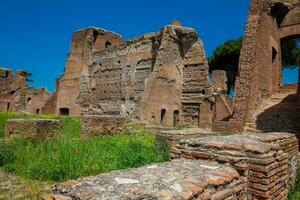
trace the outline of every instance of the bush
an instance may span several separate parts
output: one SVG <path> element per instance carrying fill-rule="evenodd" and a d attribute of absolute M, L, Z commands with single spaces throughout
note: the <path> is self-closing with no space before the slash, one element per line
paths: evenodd
<path fill-rule="evenodd" d="M 49 139 L 40 143 L 34 143 L 17 138 L 6 141 L 0 141 L 0 165 L 7 171 L 12 171 L 21 176 L 29 179 L 40 180 L 45 180 L 60 181 L 70 179 L 74 179 L 83 176 L 88 176 L 120 169 L 136 167 L 147 164 L 164 161 L 168 159 L 168 154 L 157 150 L 155 146 L 155 137 L 153 133 L 140 127 L 131 127 L 131 133 L 100 137 L 88 138 L 80 138 L 80 120 L 76 118 L 62 118 L 63 124 L 60 137 Z M 135 130 L 143 131 L 138 133 Z"/>

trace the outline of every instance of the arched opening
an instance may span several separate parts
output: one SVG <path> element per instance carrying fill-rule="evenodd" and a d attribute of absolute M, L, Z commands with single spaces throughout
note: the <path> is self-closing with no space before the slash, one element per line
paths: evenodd
<path fill-rule="evenodd" d="M 174 126 L 178 126 L 179 124 L 179 120 L 180 122 L 179 117 L 179 111 L 177 110 L 175 110 L 173 114 L 173 124 Z"/>
<path fill-rule="evenodd" d="M 35 113 L 38 114 L 40 114 L 40 108 L 37 108 Z"/>
<path fill-rule="evenodd" d="M 161 112 L 161 125 L 164 121 L 165 116 L 166 112 L 166 109 L 162 109 Z"/>
<path fill-rule="evenodd" d="M 108 41 L 106 41 L 105 46 L 105 48 L 109 48 L 111 45 L 112 44 Z"/>
<path fill-rule="evenodd" d="M 59 111 L 61 116 L 69 116 L 69 108 L 60 108 Z"/>
<path fill-rule="evenodd" d="M 93 35 L 94 39 L 93 38 L 93 43 L 95 43 L 99 34 L 99 32 L 97 31 L 93 31 Z"/>
<path fill-rule="evenodd" d="M 32 98 L 30 97 L 28 98 L 27 99 L 27 104 L 30 105 L 31 105 L 32 101 Z"/>
<path fill-rule="evenodd" d="M 281 40 L 282 62 L 282 83 L 283 85 L 294 84 L 294 85 L 298 83 L 299 85 L 299 76 L 300 52 L 300 35 L 295 35 L 297 36 L 292 36 L 284 38 Z"/>
<path fill-rule="evenodd" d="M 10 110 L 10 103 L 7 103 L 7 112 L 11 111 Z"/>

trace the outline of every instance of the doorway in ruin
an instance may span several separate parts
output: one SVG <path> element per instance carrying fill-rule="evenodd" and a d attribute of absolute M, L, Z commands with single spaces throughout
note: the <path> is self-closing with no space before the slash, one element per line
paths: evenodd
<path fill-rule="evenodd" d="M 175 110 L 173 114 L 173 124 L 174 126 L 178 126 L 179 124 L 179 111 L 177 110 Z"/>
<path fill-rule="evenodd" d="M 166 112 L 166 109 L 162 109 L 161 112 L 161 118 L 160 123 L 163 124 Z"/>
<path fill-rule="evenodd" d="M 295 35 L 297 36 L 292 36 L 281 39 L 282 62 L 282 77 L 281 82 L 282 80 L 282 85 L 290 85 L 291 88 L 293 86 L 299 88 L 299 80 L 300 74 L 299 70 L 300 60 L 300 35 Z"/>
<path fill-rule="evenodd" d="M 35 113 L 38 114 L 40 114 L 40 110 L 41 109 L 37 108 Z"/>
<path fill-rule="evenodd" d="M 59 111 L 60 115 L 63 116 L 69 116 L 69 108 L 60 108 Z"/>
<path fill-rule="evenodd" d="M 7 103 L 7 112 L 11 111 L 10 110 L 10 103 Z"/>

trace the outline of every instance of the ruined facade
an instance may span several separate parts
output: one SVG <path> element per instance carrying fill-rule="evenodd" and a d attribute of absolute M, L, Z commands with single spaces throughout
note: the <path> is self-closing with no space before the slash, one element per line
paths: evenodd
<path fill-rule="evenodd" d="M 25 84 L 26 82 L 26 78 L 24 75 L 24 71 L 20 70 L 17 71 L 15 76 L 11 69 L 4 68 L 0 68 L 0 111 L 17 111 L 24 112 L 26 109 L 25 96 L 26 98 L 26 88 Z"/>
<path fill-rule="evenodd" d="M 239 72 L 236 83 L 234 106 L 234 115 L 230 122 L 230 129 L 234 131 L 241 131 L 246 122 L 250 120 L 256 110 L 262 101 L 278 91 L 281 84 L 281 73 L 282 69 L 281 54 L 281 42 L 283 39 L 295 37 L 300 35 L 300 0 L 252 0 L 251 2 L 249 14 L 245 31 L 240 60 Z"/>
<path fill-rule="evenodd" d="M 117 45 L 94 52 L 91 57 L 91 65 L 85 67 L 82 72 L 80 84 L 80 93 L 78 101 L 82 110 L 83 117 L 90 115 L 110 115 L 130 117 L 155 126 L 172 126 L 176 124 L 205 127 L 210 127 L 212 119 L 211 104 L 213 92 L 208 79 L 208 66 L 202 42 L 194 29 L 178 26 L 180 25 L 166 25 L 160 32 L 146 34 L 121 43 Z"/>
<path fill-rule="evenodd" d="M 93 52 L 105 49 L 118 43 L 123 40 L 121 36 L 112 32 L 97 28 L 93 27 L 89 27 L 84 29 L 76 31 L 73 36 L 71 43 L 70 53 L 68 54 L 67 61 L 64 72 L 57 80 L 56 85 L 56 89 L 53 96 L 45 106 L 45 113 L 51 113 L 55 114 L 66 115 L 78 116 L 82 113 L 80 107 L 77 103 L 77 99 L 79 94 L 79 83 L 80 75 L 84 66 L 90 65 L 92 60 L 92 54 Z"/>
<path fill-rule="evenodd" d="M 48 101 L 51 98 L 52 94 L 48 92 L 46 88 L 43 88 L 35 89 L 32 87 L 27 87 L 26 90 L 26 112 L 28 113 L 37 114 L 41 114 L 43 113 L 43 109 L 45 105 Z"/>
<path fill-rule="evenodd" d="M 51 95 L 46 88 L 35 89 L 31 87 L 26 87 L 26 76 L 27 72 L 23 70 L 17 70 L 15 76 L 12 69 L 0 68 L 0 111 L 5 112 L 21 112 L 35 114 L 41 114 L 44 106 L 48 101 Z"/>

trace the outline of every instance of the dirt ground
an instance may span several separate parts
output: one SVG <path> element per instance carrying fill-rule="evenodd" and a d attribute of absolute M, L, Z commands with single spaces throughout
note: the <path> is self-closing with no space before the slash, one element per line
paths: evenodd
<path fill-rule="evenodd" d="M 51 189 L 51 183 L 43 182 L 32 181 L 24 180 L 12 174 L 6 173 L 0 168 L 0 200 L 33 200 L 37 199 L 44 194 L 50 193 Z"/>

